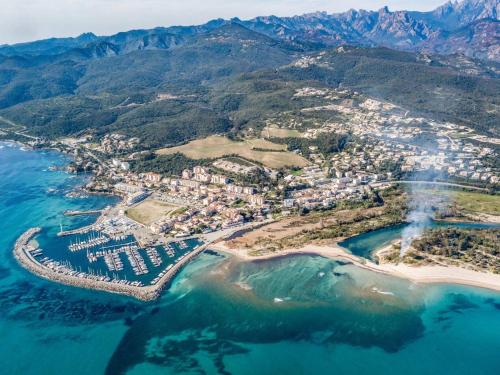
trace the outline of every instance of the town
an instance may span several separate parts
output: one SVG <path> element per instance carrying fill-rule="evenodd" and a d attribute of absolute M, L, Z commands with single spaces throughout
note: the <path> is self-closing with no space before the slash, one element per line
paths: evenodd
<path fill-rule="evenodd" d="M 499 167 L 490 161 L 497 157 L 496 148 L 500 143 L 498 139 L 481 137 L 465 126 L 410 115 L 405 109 L 393 104 L 374 99 L 350 90 L 304 87 L 296 90 L 294 98 L 308 98 L 318 105 L 301 109 L 301 118 L 287 113 L 267 120 L 261 136 L 271 141 L 276 140 L 276 135 L 283 133 L 305 140 L 315 140 L 326 134 L 346 134 L 350 137 L 347 146 L 339 152 L 326 154 L 313 145 L 308 146 L 307 154 L 298 149 L 288 150 L 307 159 L 307 165 L 300 167 L 272 168 L 241 157 L 227 156 L 216 158 L 210 163 L 185 169 L 178 175 L 165 175 L 151 171 L 134 171 L 132 167 L 136 161 L 151 152 L 140 148 L 140 140 L 116 133 L 108 134 L 97 140 L 91 135 L 60 140 L 56 143 L 74 155 L 74 162 L 67 169 L 72 172 L 92 171 L 95 177 L 85 186 L 88 191 L 112 193 L 123 197 L 123 202 L 113 213 L 125 217 L 141 229 L 137 235 L 149 243 L 165 243 L 166 239 L 189 237 L 236 227 L 245 223 L 272 220 L 299 212 L 331 208 L 343 200 L 364 200 L 376 190 L 384 189 L 399 181 L 407 179 L 418 180 L 434 179 L 485 188 L 499 186 Z M 269 182 L 265 185 L 239 181 L 241 176 L 251 176 L 258 173 L 264 174 Z M 325 111 L 336 113 L 332 120 L 318 121 L 315 114 Z M 251 129 L 246 136 L 257 133 Z M 36 145 L 38 141 L 29 141 Z"/>

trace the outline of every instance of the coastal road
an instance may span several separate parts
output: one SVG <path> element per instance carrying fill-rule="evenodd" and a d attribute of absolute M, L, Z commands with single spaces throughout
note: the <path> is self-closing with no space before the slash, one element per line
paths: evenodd
<path fill-rule="evenodd" d="M 27 128 L 25 126 L 17 124 L 1 116 L 0 117 L 0 121 L 2 121 L 10 125 L 14 128 L 22 129 L 19 131 L 15 131 L 11 129 L 8 129 L 13 133 L 22 136 L 23 136 L 30 139 L 37 140 L 37 137 L 32 136 L 24 133 L 22 132 L 25 132 Z"/>

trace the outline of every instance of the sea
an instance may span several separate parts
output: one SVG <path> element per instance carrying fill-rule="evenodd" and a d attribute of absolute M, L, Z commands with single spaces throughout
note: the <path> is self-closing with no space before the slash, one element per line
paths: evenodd
<path fill-rule="evenodd" d="M 30 227 L 40 226 L 47 231 L 89 224 L 95 217 L 65 217 L 64 210 L 100 208 L 116 203 L 116 198 L 103 196 L 68 197 L 67 193 L 87 182 L 88 176 L 75 176 L 49 167 L 63 166 L 69 161 L 68 157 L 54 151 L 29 150 L 17 144 L 2 142 L 0 149 L 0 374 L 110 374 L 374 374 L 411 374 L 496 375 L 500 373 L 500 293 L 477 288 L 453 285 L 417 285 L 401 279 L 371 272 L 348 263 L 326 259 L 319 256 L 300 255 L 253 262 L 243 262 L 212 251 L 205 252 L 183 269 L 171 286 L 157 301 L 145 303 L 123 296 L 65 286 L 38 278 L 20 267 L 13 258 L 12 249 L 16 238 Z M 382 236 L 366 245 L 372 247 L 388 239 Z M 69 251 L 63 248 L 51 251 Z"/>

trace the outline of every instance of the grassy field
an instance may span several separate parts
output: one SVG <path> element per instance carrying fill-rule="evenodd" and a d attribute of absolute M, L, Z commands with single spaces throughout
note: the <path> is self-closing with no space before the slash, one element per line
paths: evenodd
<path fill-rule="evenodd" d="M 420 189 L 432 195 L 447 196 L 449 200 L 449 203 L 456 205 L 458 209 L 472 213 L 480 213 L 494 215 L 500 215 L 500 195 L 493 195 L 477 192 L 471 192 L 455 190 L 447 190 L 427 188 Z"/>
<path fill-rule="evenodd" d="M 267 138 L 285 138 L 294 137 L 298 138 L 302 137 L 302 133 L 296 130 L 292 129 L 281 128 L 269 126 L 268 126 L 262 130 L 261 135 L 262 137 Z"/>
<path fill-rule="evenodd" d="M 308 161 L 299 155 L 286 151 L 286 145 L 277 144 L 261 139 L 255 139 L 241 142 L 233 141 L 225 137 L 217 136 L 210 136 L 210 137 L 193 141 L 185 145 L 169 148 L 161 149 L 156 152 L 161 155 L 177 153 L 181 153 L 192 159 L 217 158 L 232 155 L 238 155 L 247 159 L 257 161 L 270 168 L 276 168 L 296 166 L 301 167 L 308 165 Z"/>
<path fill-rule="evenodd" d="M 132 219 L 142 224 L 147 225 L 151 224 L 160 218 L 171 213 L 179 208 L 179 206 L 174 205 L 166 203 L 151 199 L 149 199 L 140 203 L 134 207 L 127 210 L 126 215 Z"/>
<path fill-rule="evenodd" d="M 483 213 L 494 215 L 500 215 L 500 195 L 492 195 L 473 192 L 461 192 L 454 192 L 453 195 L 454 202 L 460 207 L 467 211 Z"/>
<path fill-rule="evenodd" d="M 256 149 L 274 151 L 287 151 L 287 146 L 284 144 L 279 144 L 268 141 L 264 139 L 254 139 L 246 140 L 245 143 L 249 145 L 251 149 Z"/>

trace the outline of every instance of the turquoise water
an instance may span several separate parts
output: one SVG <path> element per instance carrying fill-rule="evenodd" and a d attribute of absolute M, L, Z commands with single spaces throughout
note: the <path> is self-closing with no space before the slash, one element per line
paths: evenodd
<path fill-rule="evenodd" d="M 497 374 L 500 367 L 500 294 L 478 289 L 455 286 L 421 286 L 316 256 L 298 256 L 251 263 L 240 263 L 212 252 L 204 254 L 183 270 L 175 280 L 170 290 L 154 303 L 140 303 L 130 298 L 64 286 L 39 279 L 20 268 L 10 253 L 16 237 L 29 227 L 40 225 L 46 228 L 57 227 L 62 219 L 65 225 L 80 225 L 92 218 L 66 218 L 61 215 L 64 210 L 107 206 L 112 198 L 100 197 L 73 199 L 64 197 L 65 192 L 84 182 L 82 178 L 48 170 L 49 165 L 66 163 L 65 157 L 52 152 L 22 151 L 19 147 L 0 144 L 0 215 L 2 226 L 0 243 L 0 373 L 11 374 L 222 374 L 402 374 Z"/>
<path fill-rule="evenodd" d="M 410 224 L 398 224 L 376 230 L 351 237 L 346 240 L 338 243 L 339 245 L 349 250 L 352 254 L 371 259 L 373 252 L 383 247 L 388 245 L 393 241 L 401 237 L 403 230 Z M 498 224 L 479 223 L 453 222 L 432 221 L 429 228 L 447 227 L 470 228 L 496 228 L 500 227 Z"/>

